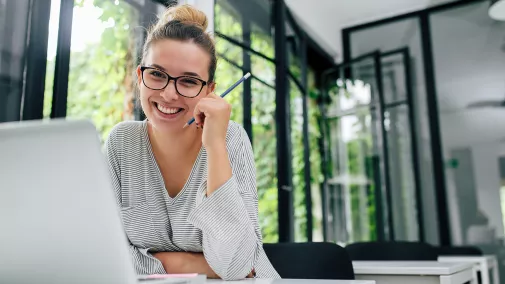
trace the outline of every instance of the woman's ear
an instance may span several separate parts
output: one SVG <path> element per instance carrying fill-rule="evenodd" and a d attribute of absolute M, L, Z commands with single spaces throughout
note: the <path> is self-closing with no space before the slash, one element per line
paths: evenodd
<path fill-rule="evenodd" d="M 208 88 L 207 91 L 208 89 L 207 93 L 210 93 L 215 91 L 216 83 L 214 82 L 212 82 L 208 84 Z"/>
<path fill-rule="evenodd" d="M 140 85 L 142 82 L 142 74 L 141 67 L 139 64 L 136 69 L 137 79 L 137 87 L 140 87 Z"/>

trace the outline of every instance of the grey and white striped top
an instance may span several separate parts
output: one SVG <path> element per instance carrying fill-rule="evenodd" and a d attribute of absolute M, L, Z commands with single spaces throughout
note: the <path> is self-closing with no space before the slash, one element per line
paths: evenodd
<path fill-rule="evenodd" d="M 151 274 L 166 273 L 160 261 L 153 257 L 150 253 L 164 251 L 175 251 L 202 252 L 211 268 L 224 280 L 243 279 L 254 267 L 257 278 L 280 278 L 263 251 L 261 231 L 258 222 L 258 201 L 255 172 L 254 158 L 251 145 L 246 133 L 240 125 L 230 121 L 226 137 L 228 153 L 234 176 L 207 198 L 205 194 L 207 175 L 207 155 L 203 146 L 200 151 L 185 185 L 178 195 L 171 199 L 165 188 L 163 178 L 153 155 L 147 131 L 147 120 L 122 122 L 114 127 L 105 143 L 105 151 L 108 161 L 118 204 L 121 209 L 123 224 L 130 243 L 130 251 L 138 274 Z"/>

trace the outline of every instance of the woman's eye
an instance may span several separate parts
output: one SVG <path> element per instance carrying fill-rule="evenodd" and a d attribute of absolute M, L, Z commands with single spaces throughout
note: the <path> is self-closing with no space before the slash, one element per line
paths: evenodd
<path fill-rule="evenodd" d="M 166 75 L 159 71 L 156 71 L 154 70 L 150 72 L 150 75 L 154 77 L 160 78 L 161 79 L 165 79 L 166 77 Z"/>
<path fill-rule="evenodd" d="M 199 84 L 199 81 L 195 79 L 191 78 L 181 78 L 181 83 L 182 83 L 189 86 L 194 86 Z"/>

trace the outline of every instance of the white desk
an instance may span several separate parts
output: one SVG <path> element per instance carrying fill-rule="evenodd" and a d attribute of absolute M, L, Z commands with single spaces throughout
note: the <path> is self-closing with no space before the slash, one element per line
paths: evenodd
<path fill-rule="evenodd" d="M 363 280 L 374 280 L 379 284 L 462 284 L 473 280 L 473 263 L 449 263 L 433 261 L 353 261 L 353 265 L 356 279 Z"/>
<path fill-rule="evenodd" d="M 279 279 L 275 280 L 271 279 L 245 279 L 247 280 L 236 281 L 232 281 L 233 284 L 237 283 L 246 284 L 376 284 L 376 282 L 372 280 L 324 280 L 288 279 Z M 221 280 L 207 280 L 206 284 L 207 283 L 225 284 L 229 284 L 231 283 Z"/>
<path fill-rule="evenodd" d="M 475 267 L 475 278 L 476 276 L 476 272 L 481 272 L 482 284 L 490 284 L 490 271 L 492 271 L 493 279 L 493 284 L 500 284 L 499 278 L 498 267 L 498 263 L 496 257 L 493 255 L 485 255 L 483 256 L 440 256 L 438 259 L 439 262 L 462 262 L 471 263 L 475 264 L 474 269 Z"/>

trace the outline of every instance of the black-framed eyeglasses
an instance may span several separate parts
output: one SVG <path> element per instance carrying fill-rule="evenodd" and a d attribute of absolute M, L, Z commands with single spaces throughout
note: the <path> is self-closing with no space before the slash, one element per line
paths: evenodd
<path fill-rule="evenodd" d="M 167 87 L 171 80 L 175 80 L 174 81 L 175 88 L 178 94 L 185 97 L 192 98 L 198 96 L 207 82 L 197 78 L 189 76 L 185 76 L 173 77 L 165 72 L 154 67 L 142 66 L 140 68 L 142 75 L 142 80 L 144 85 L 148 88 L 154 90 L 161 90 Z"/>

